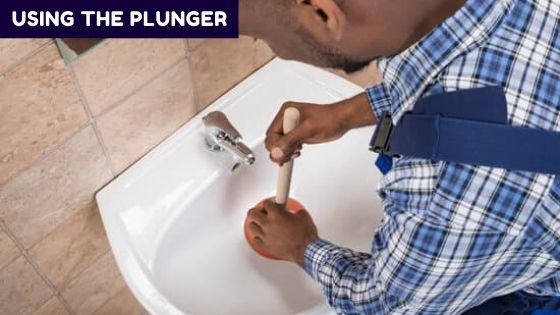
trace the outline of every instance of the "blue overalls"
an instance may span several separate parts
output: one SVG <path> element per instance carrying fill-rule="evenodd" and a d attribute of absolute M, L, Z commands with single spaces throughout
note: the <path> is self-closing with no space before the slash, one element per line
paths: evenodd
<path fill-rule="evenodd" d="M 539 173 L 560 175 L 560 133 L 550 131 L 510 126 L 507 122 L 507 104 L 503 90 L 499 87 L 488 87 L 479 89 L 465 90 L 427 97 L 417 102 L 412 111 L 404 115 L 395 127 L 388 112 L 380 119 L 370 144 L 371 150 L 379 154 L 376 164 L 382 173 L 386 174 L 392 167 L 394 157 L 407 156 L 438 161 L 446 161 Z M 521 291 L 492 299 L 468 311 L 462 315 L 560 315 L 560 296 L 535 296 Z"/>
<path fill-rule="evenodd" d="M 556 315 L 560 314 L 560 297 L 545 297 L 530 295 L 523 292 L 517 292 L 492 299 L 462 314 L 463 315 Z"/>

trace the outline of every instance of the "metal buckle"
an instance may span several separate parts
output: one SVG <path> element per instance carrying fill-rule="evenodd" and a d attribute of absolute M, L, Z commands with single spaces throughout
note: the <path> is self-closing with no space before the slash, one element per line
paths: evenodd
<path fill-rule="evenodd" d="M 370 150 L 376 153 L 381 154 L 392 157 L 399 157 L 399 155 L 389 151 L 390 142 L 390 138 L 393 128 L 392 116 L 391 116 L 390 112 L 384 112 L 383 115 L 377 125 L 377 127 L 370 143 Z"/>

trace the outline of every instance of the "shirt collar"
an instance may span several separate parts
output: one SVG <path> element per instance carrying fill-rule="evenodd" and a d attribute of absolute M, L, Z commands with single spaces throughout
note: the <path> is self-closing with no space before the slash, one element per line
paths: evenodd
<path fill-rule="evenodd" d="M 500 23 L 515 0 L 468 0 L 463 7 L 416 43 L 398 55 L 389 57 L 383 57 L 379 59 L 378 67 L 391 98 L 391 108 L 395 124 L 405 112 L 410 110 L 423 93 L 425 89 L 442 70 L 454 59 L 460 55 L 484 44 Z"/>

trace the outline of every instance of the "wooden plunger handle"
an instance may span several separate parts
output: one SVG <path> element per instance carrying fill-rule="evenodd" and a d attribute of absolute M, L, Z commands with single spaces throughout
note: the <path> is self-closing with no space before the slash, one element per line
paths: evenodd
<path fill-rule="evenodd" d="M 293 167 L 293 160 L 290 160 L 282 165 L 279 169 L 277 185 L 276 196 L 275 200 L 277 204 L 285 205 L 288 201 Z M 284 110 L 283 127 L 283 133 L 286 134 L 290 132 L 298 126 L 300 117 L 300 112 L 295 108 L 291 107 Z"/>

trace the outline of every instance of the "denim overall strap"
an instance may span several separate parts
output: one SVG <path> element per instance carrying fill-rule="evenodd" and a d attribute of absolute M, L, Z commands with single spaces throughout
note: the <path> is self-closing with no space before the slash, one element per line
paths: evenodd
<path fill-rule="evenodd" d="M 404 156 L 441 161 L 455 162 L 474 165 L 558 175 L 560 171 L 560 133 L 546 130 L 507 125 L 507 105 L 503 91 L 499 86 L 461 91 L 432 96 L 423 99 L 416 104 L 413 111 L 404 115 L 396 126 L 392 126 L 389 114 L 385 116 L 380 121 L 370 144 L 373 151 L 379 153 L 381 157 L 377 164 L 385 167 L 382 172 L 386 172 L 391 168 L 390 157 Z"/>

